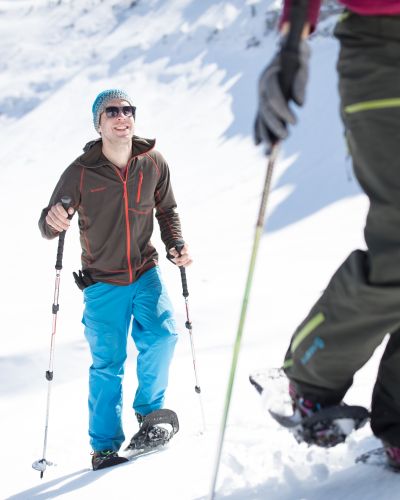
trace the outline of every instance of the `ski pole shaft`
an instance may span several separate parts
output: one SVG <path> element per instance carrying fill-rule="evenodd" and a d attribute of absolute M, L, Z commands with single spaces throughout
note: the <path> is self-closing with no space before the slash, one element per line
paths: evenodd
<path fill-rule="evenodd" d="M 275 143 L 272 147 L 270 156 L 267 165 L 267 169 L 264 184 L 257 220 L 251 256 L 245 288 L 237 332 L 233 351 L 230 371 L 227 388 L 221 424 L 216 456 L 209 497 L 209 500 L 213 500 L 217 481 L 223 446 L 233 387 L 237 364 L 240 350 L 241 342 L 246 316 L 247 309 L 253 277 L 259 244 L 264 227 L 264 222 L 266 209 L 271 183 L 273 171 L 279 148 L 279 143 Z"/>
<path fill-rule="evenodd" d="M 181 278 L 182 290 L 182 294 L 185 300 L 186 319 L 185 326 L 188 330 L 191 347 L 192 358 L 194 370 L 195 382 L 195 391 L 199 396 L 199 401 L 202 418 L 202 432 L 204 432 L 206 427 L 205 420 L 205 414 L 201 396 L 201 390 L 197 371 L 196 356 L 193 337 L 192 324 L 190 320 L 189 309 L 189 303 L 188 299 L 189 295 L 188 287 L 187 283 L 186 270 L 184 266 L 179 266 Z M 182 249 L 184 245 L 184 241 L 181 241 L 174 245 L 180 256 Z"/>
<path fill-rule="evenodd" d="M 195 349 L 193 337 L 192 324 L 189 317 L 188 300 L 186 296 L 185 303 L 187 320 L 185 324 L 186 328 L 188 329 L 191 348 L 192 358 L 194 371 L 195 381 L 195 391 L 198 395 L 198 399 L 202 418 L 202 432 L 204 432 L 206 428 L 205 415 L 204 408 L 201 395 L 201 390 L 198 376 Z"/>
<path fill-rule="evenodd" d="M 50 347 L 49 365 L 45 375 L 48 385 L 46 411 L 45 426 L 43 450 L 43 458 L 37 462 L 43 467 L 40 470 L 40 477 L 43 478 L 44 470 L 49 463 L 46 459 L 47 442 L 50 410 L 50 400 L 53 375 L 55 340 L 57 321 L 57 314 L 59 310 L 59 294 L 60 276 L 62 267 L 63 249 L 64 251 L 65 230 L 59 234 L 56 262 L 55 266 L 56 272 L 54 294 L 52 308 L 52 329 Z M 71 203 L 71 198 L 66 196 L 60 199 L 64 209 L 67 211 Z"/>

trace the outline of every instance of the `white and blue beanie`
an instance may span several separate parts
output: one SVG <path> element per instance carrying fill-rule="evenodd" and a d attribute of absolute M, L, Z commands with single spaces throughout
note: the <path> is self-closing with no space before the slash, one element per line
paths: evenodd
<path fill-rule="evenodd" d="M 132 100 L 126 92 L 120 89 L 109 89 L 99 93 L 94 102 L 92 107 L 93 119 L 93 123 L 96 130 L 98 132 L 100 121 L 100 116 L 107 106 L 107 105 L 111 100 L 115 99 L 126 100 L 132 107 Z"/>

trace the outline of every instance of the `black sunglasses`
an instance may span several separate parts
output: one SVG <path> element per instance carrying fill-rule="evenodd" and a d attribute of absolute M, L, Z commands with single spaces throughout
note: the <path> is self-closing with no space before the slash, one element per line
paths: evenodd
<path fill-rule="evenodd" d="M 135 114 L 136 108 L 135 106 L 124 106 L 120 107 L 116 106 L 110 106 L 105 108 L 105 112 L 107 117 L 109 118 L 113 118 L 118 117 L 121 111 L 123 115 L 127 117 L 131 117 L 135 118 Z"/>

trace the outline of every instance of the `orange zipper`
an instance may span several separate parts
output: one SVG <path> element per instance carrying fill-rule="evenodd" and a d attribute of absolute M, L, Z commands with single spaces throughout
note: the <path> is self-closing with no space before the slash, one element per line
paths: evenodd
<path fill-rule="evenodd" d="M 127 259 L 129 275 L 129 281 L 131 284 L 132 280 L 132 269 L 130 257 L 131 253 L 131 240 L 130 236 L 129 213 L 129 208 L 128 199 L 127 186 L 126 181 L 123 182 L 124 186 L 124 194 L 125 216 L 126 223 L 127 245 L 127 250 L 126 248 L 127 255 Z"/>
<path fill-rule="evenodd" d="M 131 283 L 133 275 L 130 257 L 131 253 L 131 240 L 130 235 L 129 212 L 129 208 L 127 188 L 127 182 L 129 166 L 131 159 L 127 163 L 126 169 L 125 178 L 122 177 L 120 172 L 118 168 L 114 167 L 117 173 L 123 184 L 124 190 L 124 196 L 123 194 L 124 200 L 125 215 L 126 231 L 126 245 L 127 261 L 129 276 L 129 283 Z"/>
<path fill-rule="evenodd" d="M 139 180 L 137 192 L 136 203 L 140 203 L 141 191 L 143 179 L 143 173 L 141 170 L 139 173 Z"/>

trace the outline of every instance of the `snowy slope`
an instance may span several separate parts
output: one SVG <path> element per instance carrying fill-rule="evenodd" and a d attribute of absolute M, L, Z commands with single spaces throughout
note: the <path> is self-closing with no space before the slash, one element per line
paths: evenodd
<path fill-rule="evenodd" d="M 251 131 L 256 101 L 255 91 L 258 74 L 275 50 L 276 36 L 267 29 L 280 3 L 267 0 L 172 0 L 0 0 L 0 135 L 1 139 L 0 196 L 3 305 L 0 320 L 2 339 L 0 355 L 0 414 L 3 429 L 0 498 L 24 499 L 73 498 L 123 498 L 191 500 L 207 497 L 226 386 L 266 160 L 252 144 Z M 67 235 L 62 275 L 47 457 L 58 465 L 47 469 L 43 481 L 30 465 L 42 455 L 47 386 L 44 377 L 49 355 L 56 243 L 40 239 L 36 221 L 62 171 L 80 152 L 83 144 L 97 136 L 91 124 L 91 103 L 99 91 L 111 87 L 124 87 L 137 101 L 137 134 L 157 138 L 157 146 L 169 162 L 184 233 L 196 261 L 188 271 L 190 306 L 207 427 L 203 436 L 194 379 L 178 270 L 162 259 L 161 265 L 181 328 L 166 404 L 179 413 L 181 430 L 168 449 L 125 466 L 98 473 L 91 472 L 86 424 L 87 371 L 90 361 L 81 326 L 82 297 L 72 281 L 71 272 L 80 266 L 76 221 Z M 367 427 L 352 436 L 347 443 L 329 451 L 299 446 L 268 417 L 262 401 L 247 382 L 249 372 L 280 365 L 292 331 L 321 292 L 335 268 L 355 246 L 364 246 L 362 230 L 367 204 L 352 175 L 341 134 L 334 67 L 338 44 L 327 36 L 318 36 L 312 41 L 313 57 L 307 107 L 299 113 L 300 123 L 284 145 L 273 182 L 265 234 L 262 240 L 233 396 L 219 478 L 217 498 L 315 500 L 392 498 L 399 479 L 383 470 L 353 465 L 354 456 L 378 444 Z M 374 358 L 360 373 L 348 395 L 348 402 L 368 405 L 378 359 Z M 131 344 L 126 374 L 124 423 L 127 437 L 137 431 L 130 405 L 135 388 L 135 350 Z M 162 256 L 163 248 L 157 234 L 154 240 Z M 332 17 L 321 26 L 330 30 Z"/>

